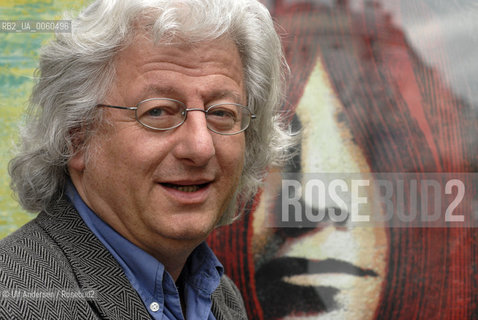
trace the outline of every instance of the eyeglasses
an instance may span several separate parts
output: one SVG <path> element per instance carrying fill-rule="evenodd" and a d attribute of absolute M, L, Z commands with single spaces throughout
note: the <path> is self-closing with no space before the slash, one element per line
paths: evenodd
<path fill-rule="evenodd" d="M 186 121 L 188 112 L 193 111 L 199 111 L 205 113 L 207 125 L 208 129 L 216 133 L 223 135 L 232 135 L 240 133 L 247 129 L 250 124 L 251 119 L 255 119 L 256 115 L 251 112 L 246 106 L 234 103 L 222 103 L 209 106 L 207 109 L 191 108 L 188 109 L 184 103 L 177 100 L 166 98 L 150 98 L 140 102 L 134 107 L 117 106 L 101 104 L 97 105 L 99 107 L 104 107 L 128 110 L 134 110 L 136 119 L 142 125 L 153 130 L 164 131 L 173 129 L 179 127 Z"/>

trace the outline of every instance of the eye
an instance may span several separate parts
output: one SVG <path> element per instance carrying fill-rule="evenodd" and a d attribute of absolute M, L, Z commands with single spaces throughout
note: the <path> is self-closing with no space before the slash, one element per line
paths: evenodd
<path fill-rule="evenodd" d="M 208 115 L 208 116 L 213 117 L 229 119 L 234 119 L 234 121 L 237 117 L 237 112 L 234 111 L 234 110 L 226 108 L 227 107 L 216 107 L 209 110 Z"/>
<path fill-rule="evenodd" d="M 170 116 L 174 116 L 180 114 L 182 109 L 182 105 L 178 102 L 174 100 L 162 99 L 152 99 L 142 102 L 139 106 L 138 111 L 138 115 L 142 118 L 158 118 Z"/>
<path fill-rule="evenodd" d="M 160 107 L 155 107 L 155 108 L 148 110 L 147 113 L 148 116 L 157 117 L 158 117 L 164 114 L 164 109 Z"/>
<path fill-rule="evenodd" d="M 160 98 L 152 98 L 154 99 L 149 99 L 142 102 L 138 105 L 137 116 L 139 122 L 147 127 L 160 130 L 171 128 L 181 123 L 184 119 L 184 115 L 182 111 L 185 109 L 184 105 L 180 102 L 172 99 Z"/>

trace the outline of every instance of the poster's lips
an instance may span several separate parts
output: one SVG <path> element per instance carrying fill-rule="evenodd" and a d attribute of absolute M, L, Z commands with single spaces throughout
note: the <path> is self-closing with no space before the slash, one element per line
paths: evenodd
<path fill-rule="evenodd" d="M 270 260 L 259 268 L 255 274 L 257 296 L 260 302 L 264 315 L 265 319 L 280 319 L 289 315 L 314 316 L 340 308 L 335 296 L 341 291 L 337 288 L 329 286 L 311 285 L 299 285 L 286 282 L 285 278 L 297 275 L 330 274 L 345 274 L 363 277 L 369 276 L 376 277 L 377 273 L 373 270 L 360 268 L 348 262 L 335 259 L 315 260 L 293 257 L 283 257 Z"/>
<path fill-rule="evenodd" d="M 295 275 L 310 274 L 338 273 L 343 274 L 347 274 L 361 277 L 370 276 L 375 277 L 378 275 L 374 270 L 361 268 L 345 261 L 334 259 L 316 260 L 293 257 L 282 257 L 278 258 L 272 259 L 260 267 L 256 273 L 256 277 L 262 274 L 266 276 L 269 280 L 278 280 Z"/>

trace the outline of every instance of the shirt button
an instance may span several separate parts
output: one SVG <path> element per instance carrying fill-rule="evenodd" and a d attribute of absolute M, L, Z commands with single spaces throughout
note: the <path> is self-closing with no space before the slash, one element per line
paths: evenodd
<path fill-rule="evenodd" d="M 156 302 L 152 302 L 150 305 L 150 309 L 152 312 L 156 312 L 160 309 L 160 305 Z"/>

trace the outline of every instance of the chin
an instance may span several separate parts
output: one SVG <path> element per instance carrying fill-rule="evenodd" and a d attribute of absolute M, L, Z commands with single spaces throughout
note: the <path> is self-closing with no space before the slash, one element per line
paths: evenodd
<path fill-rule="evenodd" d="M 211 221 L 197 221 L 193 219 L 189 219 L 191 220 L 184 221 L 173 226 L 166 230 L 162 230 L 163 234 L 168 238 L 176 240 L 185 241 L 195 241 L 200 242 L 207 238 L 207 236 L 211 233 L 215 226 L 215 223 Z"/>

